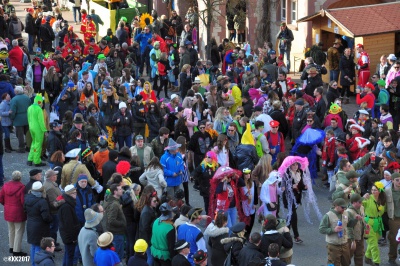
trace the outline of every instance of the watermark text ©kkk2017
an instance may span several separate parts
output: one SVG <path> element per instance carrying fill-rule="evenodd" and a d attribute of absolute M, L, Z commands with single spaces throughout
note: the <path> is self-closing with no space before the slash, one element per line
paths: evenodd
<path fill-rule="evenodd" d="M 6 262 L 29 262 L 30 260 L 30 256 L 5 256 L 4 258 L 3 256 L 3 261 Z"/>

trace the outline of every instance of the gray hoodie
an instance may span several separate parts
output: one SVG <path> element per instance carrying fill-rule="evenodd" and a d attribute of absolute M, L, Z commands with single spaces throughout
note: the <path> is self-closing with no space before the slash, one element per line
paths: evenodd
<path fill-rule="evenodd" d="M 151 169 L 146 169 L 145 171 L 139 178 L 140 183 L 144 186 L 148 185 L 148 184 L 153 186 L 157 192 L 158 197 L 162 198 L 161 197 L 163 192 L 163 189 L 167 187 L 167 184 L 164 178 L 164 174 L 162 169 L 158 168 L 159 169 L 149 168 Z"/>

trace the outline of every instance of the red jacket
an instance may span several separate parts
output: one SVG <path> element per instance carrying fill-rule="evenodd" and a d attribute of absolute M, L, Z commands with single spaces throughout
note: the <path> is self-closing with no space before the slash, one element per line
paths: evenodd
<path fill-rule="evenodd" d="M 18 71 L 24 71 L 23 61 L 24 53 L 22 49 L 18 46 L 13 48 L 12 48 L 9 53 L 9 58 L 11 66 L 14 66 L 17 70 Z"/>
<path fill-rule="evenodd" d="M 163 63 L 159 62 L 158 63 L 158 71 L 160 76 L 164 76 L 167 75 L 166 71 L 166 67 Z"/>
<path fill-rule="evenodd" d="M 291 106 L 293 107 L 289 107 L 287 111 L 286 118 L 286 119 L 288 122 L 289 127 L 291 127 L 293 124 L 294 117 L 295 111 L 295 106 Z"/>
<path fill-rule="evenodd" d="M 367 94 L 362 98 L 360 98 L 360 96 L 359 92 L 356 96 L 356 101 L 357 105 L 361 105 L 361 103 L 366 102 L 367 104 L 367 108 L 372 109 L 374 107 L 375 101 L 375 96 L 372 92 Z"/>
<path fill-rule="evenodd" d="M 346 146 L 349 153 L 350 160 L 353 161 L 360 157 L 359 156 L 361 151 L 355 139 L 357 137 L 362 137 L 362 135 L 358 133 L 358 134 L 353 135 L 349 140 L 346 140 Z"/>
<path fill-rule="evenodd" d="M 4 207 L 4 219 L 9 222 L 23 222 L 27 220 L 27 217 L 23 207 L 24 203 L 24 197 L 25 185 L 18 181 L 10 181 L 6 182 L 0 192 L 0 202 Z"/>
<path fill-rule="evenodd" d="M 334 167 L 335 159 L 335 148 L 336 150 L 335 142 L 335 138 L 333 137 L 329 139 L 325 138 L 325 140 L 322 152 L 322 158 L 326 163 L 327 166 L 330 161 L 332 168 Z"/>
<path fill-rule="evenodd" d="M 155 37 L 153 37 L 153 44 L 156 40 L 157 41 L 160 43 L 160 48 L 161 52 L 163 52 L 168 53 L 169 51 L 167 46 L 164 40 L 158 35 Z"/>

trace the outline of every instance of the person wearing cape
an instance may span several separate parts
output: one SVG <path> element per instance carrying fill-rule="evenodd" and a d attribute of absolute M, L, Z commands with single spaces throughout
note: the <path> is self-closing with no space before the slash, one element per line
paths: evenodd
<path fill-rule="evenodd" d="M 240 191 L 237 186 L 238 178 L 242 175 L 241 171 L 231 168 L 227 166 L 223 166 L 218 168 L 211 181 L 210 182 L 210 192 L 209 213 L 215 213 L 213 212 L 223 211 L 227 214 L 228 218 L 228 222 L 227 226 L 230 227 L 236 223 L 238 213 L 240 221 L 244 221 L 247 217 L 248 223 L 250 223 L 250 218 L 245 216 L 241 207 L 240 206 Z"/>
<path fill-rule="evenodd" d="M 294 243 L 300 243 L 304 242 L 300 239 L 297 225 L 298 221 L 297 213 L 297 209 L 300 204 L 303 205 L 304 212 L 306 220 L 311 224 L 310 213 L 310 205 L 313 207 L 317 217 L 320 221 L 322 215 L 318 207 L 317 200 L 312 188 L 310 173 L 308 168 L 309 162 L 307 158 L 303 158 L 299 156 L 288 156 L 283 161 L 278 170 L 279 175 L 282 179 L 280 189 L 283 192 L 281 197 L 283 202 L 283 206 L 287 209 L 286 221 L 287 225 L 292 227 L 294 234 Z M 303 198 L 303 192 L 305 193 Z"/>
<path fill-rule="evenodd" d="M 317 167 L 318 160 L 317 155 L 321 156 L 322 154 L 321 150 L 316 146 L 321 143 L 325 138 L 325 133 L 323 130 L 308 128 L 296 140 L 291 152 L 291 155 L 294 155 L 307 158 L 309 163 L 310 173 L 314 185 L 317 178 L 318 178 Z"/>
<path fill-rule="evenodd" d="M 276 217 L 278 206 L 278 197 L 282 192 L 280 186 L 279 188 L 279 184 L 282 180 L 277 171 L 272 171 L 269 175 L 268 179 L 262 184 L 260 195 L 260 199 L 263 203 L 260 207 L 258 213 L 262 213 L 262 214 L 265 218 L 268 214 L 272 214 Z"/>

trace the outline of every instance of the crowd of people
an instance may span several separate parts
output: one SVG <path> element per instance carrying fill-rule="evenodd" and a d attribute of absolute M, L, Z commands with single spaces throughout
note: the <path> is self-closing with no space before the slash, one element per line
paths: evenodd
<path fill-rule="evenodd" d="M 293 35 L 284 22 L 280 26 L 278 56 L 270 41 L 255 51 L 247 43 L 239 47 L 226 38 L 220 45 L 212 38 L 210 60 L 200 61 L 197 49 L 197 12 L 191 8 L 183 18 L 172 10 L 170 19 L 153 11 L 146 20 L 136 16 L 131 22 L 122 16 L 116 29 L 109 29 L 105 37 L 99 36 L 98 26 L 103 23 L 93 9 L 89 15 L 75 0 L 74 18 L 84 38 L 79 38 L 57 7 L 34 5 L 28 8 L 24 25 L 7 2 L 0 12 L 0 52 L 1 137 L 0 146 L 0 198 L 9 232 L 9 252 L 16 256 L 27 256 L 21 249 L 22 237 L 26 229 L 32 265 L 54 265 L 54 253 L 64 250 L 63 265 L 228 265 L 286 265 L 292 263 L 293 243 L 301 244 L 297 210 L 302 204 L 307 222 L 312 208 L 321 221 L 319 232 L 326 235 L 329 265 L 349 265 L 353 256 L 355 265 L 380 265 L 379 245 L 390 244 L 389 261 L 394 266 L 397 256 L 397 231 L 400 226 L 400 144 L 396 130 L 400 122 L 398 108 L 400 64 L 394 54 L 383 56 L 372 76 L 369 56 L 361 43 L 354 47 L 337 38 L 328 52 L 330 83 L 326 91 L 322 79 L 328 68 L 311 56 L 306 58 L 300 84 L 296 84 L 288 75 L 290 68 L 290 52 Z M 28 153 L 27 165 L 32 167 L 28 184 L 21 184 L 22 172 L 14 171 L 9 182 L 5 182 L 2 160 L 4 153 Z M 319 179 L 332 192 L 333 208 L 322 217 L 313 188 Z M 349 102 L 353 84 L 356 104 L 361 108 L 354 114 L 347 114 L 341 107 Z M 189 189 L 190 183 L 203 199 L 203 203 L 194 202 Z M 15 132 L 19 148 L 13 149 L 9 135 Z M 262 224 L 262 233 L 252 229 L 257 220 Z M 28 33 L 28 46 L 22 39 L 22 30 Z M 49 166 L 42 183 L 42 166 Z M 360 57 L 354 65 L 355 48 Z M 244 39 L 242 31 L 238 31 L 238 38 Z M 367 247 L 364 253 L 364 240 L 367 236 Z M 356 69 L 359 81 L 355 85 Z"/>

